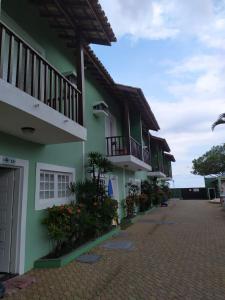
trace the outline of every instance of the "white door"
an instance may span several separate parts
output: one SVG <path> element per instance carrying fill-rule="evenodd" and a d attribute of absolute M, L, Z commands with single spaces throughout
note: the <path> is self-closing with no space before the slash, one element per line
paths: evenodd
<path fill-rule="evenodd" d="M 122 211 L 119 199 L 119 195 L 118 180 L 118 176 L 114 176 L 110 177 L 110 179 L 112 184 L 113 194 L 112 198 L 116 200 L 117 200 L 118 204 L 118 217 L 119 221 L 121 220 L 122 216 Z"/>
<path fill-rule="evenodd" d="M 12 238 L 12 223 L 13 209 L 14 187 L 14 180 L 15 170 L 11 169 L 0 168 L 0 272 L 10 272 L 10 258 Z"/>
<path fill-rule="evenodd" d="M 116 119 L 115 118 L 113 115 L 109 114 L 106 118 L 106 137 L 113 137 L 117 135 Z"/>
<path fill-rule="evenodd" d="M 116 120 L 114 116 L 110 114 L 106 117 L 105 134 L 108 139 L 107 140 L 107 151 L 109 156 L 112 156 L 117 155 L 117 145 L 119 141 L 118 140 L 117 135 L 117 131 Z"/>

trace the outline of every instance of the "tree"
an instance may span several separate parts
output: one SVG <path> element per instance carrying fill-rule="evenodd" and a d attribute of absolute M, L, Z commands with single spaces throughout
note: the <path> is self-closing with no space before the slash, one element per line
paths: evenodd
<path fill-rule="evenodd" d="M 214 146 L 208 151 L 204 154 L 198 158 L 192 161 L 193 165 L 193 169 L 192 173 L 196 175 L 206 176 L 209 175 L 220 175 L 224 173 L 225 173 L 225 144 L 222 145 Z"/>
<path fill-rule="evenodd" d="M 225 124 L 225 113 L 224 113 L 220 115 L 217 120 L 213 123 L 212 128 L 213 131 L 214 129 L 217 125 L 224 124 Z"/>

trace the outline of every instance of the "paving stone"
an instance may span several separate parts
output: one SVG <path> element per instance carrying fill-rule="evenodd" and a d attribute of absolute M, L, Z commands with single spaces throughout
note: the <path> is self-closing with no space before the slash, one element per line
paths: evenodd
<path fill-rule="evenodd" d="M 129 237 L 129 233 L 125 231 L 122 231 L 120 232 L 115 236 L 121 238 L 125 238 Z"/>
<path fill-rule="evenodd" d="M 80 256 L 75 260 L 82 263 L 87 263 L 92 264 L 98 262 L 102 257 L 101 255 L 89 254 L 85 254 Z"/>
<path fill-rule="evenodd" d="M 137 221 L 140 223 L 151 223 L 159 225 L 172 225 L 177 223 L 170 221 L 163 221 L 151 220 L 145 219 L 141 219 Z"/>
<path fill-rule="evenodd" d="M 66 266 L 58 269 L 39 269 L 28 272 L 29 276 L 37 277 L 37 282 L 16 293 L 5 298 L 11 300 L 56 300 L 60 299 L 77 300 L 125 300 L 129 299 L 150 300 L 225 300 L 225 213 L 220 206 L 210 204 L 206 201 L 193 201 L 170 201 L 168 209 L 157 208 L 148 215 L 143 216 L 139 220 L 149 220 L 149 222 L 138 222 L 126 229 L 127 236 L 116 236 L 106 243 L 122 241 L 132 242 L 135 247 L 134 251 L 128 251 L 124 249 L 117 251 L 99 246 L 92 250 L 90 254 L 103 256 L 96 264 L 89 264 L 73 262 Z M 173 226 L 159 226 L 163 222 L 170 222 L 177 223 Z"/>
<path fill-rule="evenodd" d="M 134 249 L 133 242 L 131 241 L 127 241 L 123 240 L 125 241 L 119 240 L 121 241 L 116 241 L 108 242 L 102 245 L 101 247 L 112 250 L 132 250 Z"/>

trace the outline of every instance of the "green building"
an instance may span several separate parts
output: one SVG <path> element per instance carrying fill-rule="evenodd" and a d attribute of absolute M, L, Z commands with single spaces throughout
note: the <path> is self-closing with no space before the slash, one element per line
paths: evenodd
<path fill-rule="evenodd" d="M 215 176 L 211 177 L 206 177 L 204 178 L 206 190 L 207 190 L 208 199 L 211 200 L 217 198 L 225 198 L 225 176 Z"/>
<path fill-rule="evenodd" d="M 45 208 L 70 202 L 67 189 L 69 183 L 86 178 L 85 166 L 87 154 L 92 151 L 100 152 L 111 160 L 115 168 L 113 172 L 104 178 L 106 184 L 110 178 L 113 188 L 113 196 L 119 203 L 118 213 L 121 219 L 124 213 L 120 203 L 127 196 L 126 183 L 130 181 L 140 182 L 152 173 L 152 154 L 154 158 L 158 151 L 164 156 L 163 165 L 168 159 L 164 152 L 170 150 L 160 146 L 153 155 L 149 130 L 158 131 L 159 126 L 141 89 L 116 84 L 102 64 L 89 47 L 89 44 L 109 45 L 117 40 L 97 0 L 91 1 L 64 1 L 63 7 L 60 1 L 2 0 L 0 14 L 0 272 L 23 273 L 32 268 L 34 261 L 48 253 L 51 247 L 42 223 Z M 166 170 L 167 177 L 171 176 L 171 163 Z"/>
<path fill-rule="evenodd" d="M 150 144 L 151 153 L 152 157 L 151 162 L 152 170 L 149 174 L 150 177 L 156 177 L 161 180 L 172 180 L 172 167 L 171 162 L 175 162 L 175 158 L 174 157 L 170 152 L 171 151 L 169 146 L 167 142 L 164 138 L 162 138 L 149 134 Z"/>

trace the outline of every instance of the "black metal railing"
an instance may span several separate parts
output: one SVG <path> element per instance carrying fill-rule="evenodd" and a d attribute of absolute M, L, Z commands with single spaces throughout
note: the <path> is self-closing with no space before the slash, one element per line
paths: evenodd
<path fill-rule="evenodd" d="M 142 146 L 136 140 L 131 137 L 119 136 L 114 136 L 112 137 L 108 137 L 106 138 L 107 150 L 107 156 L 117 156 L 128 155 L 132 155 L 141 160 L 142 160 L 147 163 L 150 164 L 150 154 L 146 149 L 142 149 Z"/>
<path fill-rule="evenodd" d="M 82 125 L 82 122 L 80 116 L 81 105 L 79 97 L 81 96 L 80 91 L 42 56 L 15 33 L 0 21 L 0 77 L 16 87 L 34 97 L 54 109 L 63 114 L 67 117 Z"/>

